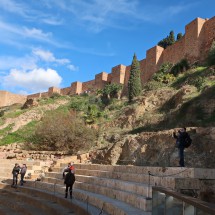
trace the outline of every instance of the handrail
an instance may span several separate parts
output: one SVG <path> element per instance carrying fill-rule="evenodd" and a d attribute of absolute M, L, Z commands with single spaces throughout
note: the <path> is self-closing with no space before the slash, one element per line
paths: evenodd
<path fill-rule="evenodd" d="M 210 214 L 215 214 L 215 204 L 210 203 L 202 201 L 202 200 L 187 196 L 186 196 L 175 191 L 171 190 L 167 188 L 154 186 L 152 188 L 153 191 L 157 191 L 161 192 L 178 199 L 183 201 L 184 202 L 194 206 L 195 207 L 202 210 L 202 211 L 206 212 Z"/>

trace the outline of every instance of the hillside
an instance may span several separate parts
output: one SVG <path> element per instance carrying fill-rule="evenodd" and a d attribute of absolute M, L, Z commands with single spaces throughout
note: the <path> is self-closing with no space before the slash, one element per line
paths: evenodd
<path fill-rule="evenodd" d="M 174 78 L 169 78 L 159 74 L 143 86 L 142 94 L 132 104 L 128 102 L 126 96 L 120 99 L 114 98 L 105 103 L 102 99 L 100 95 L 93 95 L 83 94 L 79 96 L 62 96 L 55 94 L 50 98 L 33 100 L 33 104 L 29 107 L 24 109 L 18 104 L 1 109 L 0 126 L 0 145 L 5 145 L 15 143 L 24 143 L 23 148 L 37 150 L 66 150 L 73 154 L 82 153 L 90 151 L 93 163 L 147 165 L 158 166 L 178 166 L 177 150 L 174 145 L 175 141 L 172 137 L 172 132 L 183 126 L 187 127 L 190 134 L 193 140 L 192 146 L 185 151 L 186 165 L 192 167 L 214 167 L 215 159 L 213 155 L 215 151 L 215 67 L 195 67 L 180 74 Z"/>

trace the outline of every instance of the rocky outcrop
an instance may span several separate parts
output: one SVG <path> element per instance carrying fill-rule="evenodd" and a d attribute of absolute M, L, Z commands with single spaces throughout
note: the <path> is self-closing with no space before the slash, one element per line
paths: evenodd
<path fill-rule="evenodd" d="M 178 166 L 178 150 L 175 146 L 175 140 L 172 136 L 173 130 L 164 130 L 166 131 L 154 132 L 143 132 L 136 135 L 123 135 L 116 141 L 112 142 L 112 138 L 105 138 L 110 144 L 107 148 L 97 151 L 94 158 L 95 163 L 116 164 L 128 164 L 146 166 L 161 166 L 163 167 Z M 188 128 L 188 132 L 189 132 L 193 141 L 192 145 L 189 148 L 185 149 L 185 160 L 186 166 L 191 167 L 195 167 L 214 168 L 215 158 L 213 155 L 215 152 L 215 127 L 211 127 L 209 128 Z"/>

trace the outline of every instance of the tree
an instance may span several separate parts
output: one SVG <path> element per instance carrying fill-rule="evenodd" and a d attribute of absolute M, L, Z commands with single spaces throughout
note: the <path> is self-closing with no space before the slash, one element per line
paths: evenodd
<path fill-rule="evenodd" d="M 171 31 L 168 38 L 168 44 L 171 45 L 175 43 L 175 40 L 174 31 Z"/>
<path fill-rule="evenodd" d="M 140 70 L 139 61 L 137 59 L 136 54 L 134 54 L 132 63 L 131 67 L 129 80 L 128 83 L 128 94 L 129 102 L 130 102 L 136 97 L 139 95 L 140 95 L 142 89 L 140 75 Z"/>
<path fill-rule="evenodd" d="M 207 61 L 209 66 L 215 65 L 215 42 L 214 40 L 209 51 Z"/>
<path fill-rule="evenodd" d="M 177 41 L 181 39 L 183 37 L 182 33 L 178 33 L 177 36 Z"/>
<path fill-rule="evenodd" d="M 170 46 L 175 43 L 175 40 L 174 31 L 171 31 L 167 37 L 158 42 L 158 45 L 164 48 L 165 49 L 169 46 Z"/>

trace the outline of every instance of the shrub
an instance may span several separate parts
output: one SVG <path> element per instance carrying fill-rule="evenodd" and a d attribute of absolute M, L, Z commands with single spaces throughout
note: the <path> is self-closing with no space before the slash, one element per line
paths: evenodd
<path fill-rule="evenodd" d="M 110 103 L 113 98 L 117 98 L 119 97 L 119 93 L 122 89 L 123 86 L 120 84 L 107 84 L 104 88 L 97 91 L 97 94 L 100 95 L 101 100 L 104 105 L 106 105 L 110 104 Z"/>
<path fill-rule="evenodd" d="M 53 99 L 61 97 L 61 95 L 60 94 L 55 92 L 56 93 L 54 93 L 49 97 Z"/>
<path fill-rule="evenodd" d="M 36 128 L 35 133 L 28 140 L 33 143 L 30 146 L 31 149 L 40 150 L 65 150 L 71 153 L 75 153 L 79 150 L 88 149 L 91 147 L 96 136 L 96 130 L 92 129 L 85 126 L 84 122 L 79 119 L 73 114 L 69 112 L 65 112 L 59 110 L 50 112 L 43 118 L 41 122 Z"/>
<path fill-rule="evenodd" d="M 209 51 L 208 55 L 207 62 L 209 66 L 215 65 L 215 42 L 214 40 Z"/>
<path fill-rule="evenodd" d="M 165 85 L 161 82 L 159 82 L 157 81 L 153 80 L 148 82 L 143 86 L 143 89 L 147 91 L 156 90 L 163 87 Z"/>
<path fill-rule="evenodd" d="M 189 69 L 190 67 L 189 68 L 189 64 L 187 60 L 188 59 L 182 59 L 182 60 L 173 66 L 170 72 L 172 74 L 175 76 L 179 75 L 178 74 L 183 72 Z"/>

